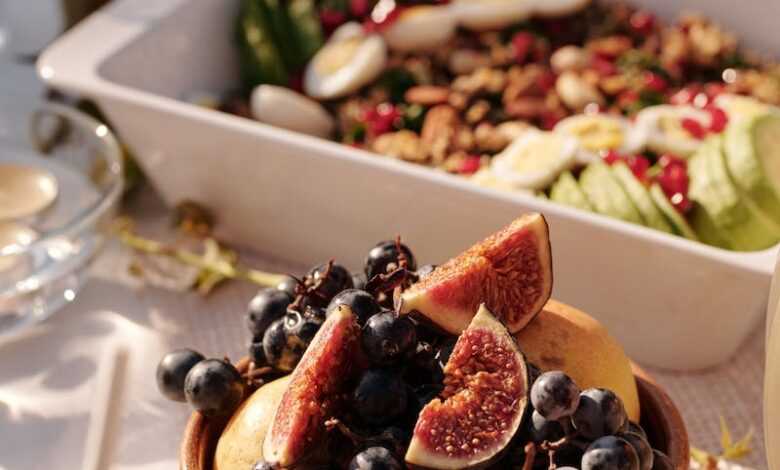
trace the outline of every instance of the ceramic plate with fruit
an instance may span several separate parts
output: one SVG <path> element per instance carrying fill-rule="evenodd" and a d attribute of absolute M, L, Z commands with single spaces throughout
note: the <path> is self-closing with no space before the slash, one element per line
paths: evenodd
<path fill-rule="evenodd" d="M 193 350 L 177 350 L 163 357 L 156 373 L 160 390 L 170 399 L 188 402 L 195 410 L 185 432 L 181 456 L 182 470 L 260 470 L 277 468 L 378 469 L 424 468 L 437 469 L 483 468 L 617 470 L 687 469 L 689 451 L 686 430 L 673 403 L 644 373 L 633 367 L 621 348 L 595 320 L 572 308 L 549 299 L 552 285 L 551 256 L 547 225 L 541 214 L 526 215 L 441 266 L 418 267 L 412 251 L 398 240 L 379 243 L 368 255 L 363 274 L 354 276 L 333 261 L 312 269 L 303 279 L 289 278 L 276 289 L 262 290 L 251 303 L 247 318 L 252 337 L 249 356 L 235 366 L 225 359 L 207 359 Z"/>

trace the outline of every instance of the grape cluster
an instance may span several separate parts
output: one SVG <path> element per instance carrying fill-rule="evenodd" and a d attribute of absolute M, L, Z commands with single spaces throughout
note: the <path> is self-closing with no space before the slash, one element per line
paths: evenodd
<path fill-rule="evenodd" d="M 572 379 L 563 372 L 553 371 L 543 373 L 534 378 L 536 371 L 528 371 L 532 384 L 529 393 L 529 399 L 532 409 L 520 439 L 522 459 L 533 458 L 533 468 L 575 468 L 585 470 L 672 470 L 671 460 L 663 453 L 651 447 L 647 435 L 640 425 L 629 420 L 621 399 L 612 391 L 599 388 L 580 390 Z M 533 443 L 529 449 L 527 442 Z"/>

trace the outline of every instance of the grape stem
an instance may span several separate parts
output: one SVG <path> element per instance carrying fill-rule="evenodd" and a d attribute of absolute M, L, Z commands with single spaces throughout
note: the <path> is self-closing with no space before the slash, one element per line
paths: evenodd
<path fill-rule="evenodd" d="M 522 470 L 532 470 L 537 451 L 536 446 L 533 442 L 529 442 L 525 447 L 525 459 L 523 465 Z"/>
<path fill-rule="evenodd" d="M 277 285 L 284 279 L 284 275 L 265 272 L 250 268 L 242 267 L 223 260 L 213 261 L 205 259 L 202 255 L 180 248 L 164 244 L 160 242 L 138 236 L 125 227 L 119 231 L 119 240 L 127 246 L 144 253 L 169 257 L 187 265 L 196 267 L 202 270 L 221 275 L 225 278 L 253 283 L 265 287 L 272 287 Z"/>

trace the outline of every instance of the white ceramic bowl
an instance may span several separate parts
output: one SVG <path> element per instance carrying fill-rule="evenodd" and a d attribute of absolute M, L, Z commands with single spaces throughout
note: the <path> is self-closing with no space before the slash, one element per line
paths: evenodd
<path fill-rule="evenodd" d="M 673 369 L 698 369 L 718 364 L 731 356 L 759 322 L 765 309 L 776 248 L 756 253 L 730 252 L 519 194 L 508 194 L 477 187 L 465 180 L 312 137 L 297 134 L 185 103 L 181 98 L 202 91 L 223 92 L 238 82 L 232 39 L 237 0 L 143 1 L 121 0 L 94 15 L 49 47 L 38 62 L 39 75 L 52 86 L 97 99 L 169 205 L 188 198 L 217 210 L 224 237 L 276 256 L 308 264 L 334 257 L 351 267 L 360 267 L 363 255 L 375 241 L 402 234 L 423 262 L 441 262 L 526 211 L 542 211 L 550 222 L 554 255 L 555 297 L 591 312 L 619 338 L 634 359 L 648 365 Z M 637 2 L 669 12 L 689 7 L 705 10 L 736 30 L 749 33 L 750 41 L 777 45 L 766 10 L 778 8 L 773 0 L 750 2 L 735 10 L 724 0 L 678 2 L 645 0 Z"/>

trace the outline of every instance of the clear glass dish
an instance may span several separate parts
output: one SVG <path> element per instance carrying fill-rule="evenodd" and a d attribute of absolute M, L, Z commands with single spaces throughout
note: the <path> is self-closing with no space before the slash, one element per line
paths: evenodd
<path fill-rule="evenodd" d="M 30 127 L 30 146 L 21 146 L 0 140 L 0 164 L 15 164 L 43 169 L 56 178 L 57 198 L 43 210 L 33 215 L 10 221 L 0 221 L 0 227 L 25 234 L 13 242 L 4 242 L 0 247 L 0 342 L 47 318 L 67 303 L 73 301 L 85 281 L 88 266 L 103 248 L 122 193 L 122 154 L 120 145 L 107 127 L 89 116 L 66 106 L 48 103 L 33 114 Z"/>

